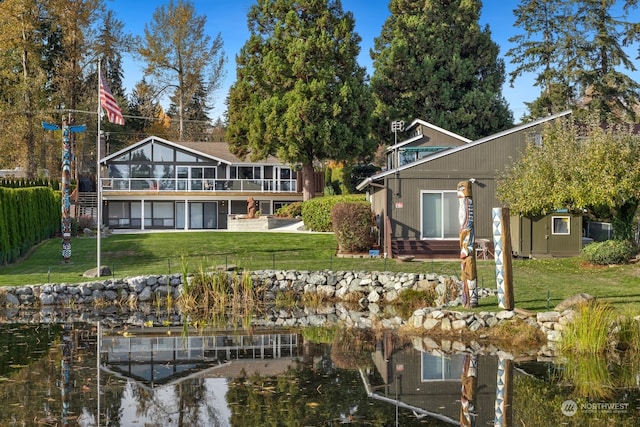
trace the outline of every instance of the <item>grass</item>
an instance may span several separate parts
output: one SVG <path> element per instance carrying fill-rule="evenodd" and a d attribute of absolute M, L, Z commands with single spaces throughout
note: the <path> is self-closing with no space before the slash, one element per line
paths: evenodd
<path fill-rule="evenodd" d="M 101 264 L 110 267 L 115 278 L 152 274 L 163 274 L 188 272 L 195 273 L 204 268 L 235 265 L 245 270 L 271 269 L 282 270 L 385 271 L 419 273 L 433 273 L 460 276 L 460 264 L 456 261 L 397 262 L 391 259 L 371 258 L 339 258 L 335 256 L 337 244 L 333 234 L 291 233 L 244 233 L 214 231 L 210 232 L 172 232 L 137 234 L 113 234 L 101 240 Z M 585 265 L 581 257 L 563 259 L 529 260 L 517 259 L 513 261 L 515 306 L 534 311 L 551 309 L 565 298 L 581 292 L 585 292 L 610 305 L 616 313 L 640 314 L 640 265 L 630 265 L 598 267 Z M 96 267 L 96 238 L 82 237 L 73 239 L 71 263 L 63 264 L 61 254 L 61 242 L 58 238 L 47 241 L 35 248 L 30 255 L 18 263 L 0 267 L 0 286 L 52 283 L 79 283 L 93 280 L 82 277 L 83 272 Z M 478 287 L 495 288 L 495 265 L 493 261 L 478 260 Z M 499 311 L 496 297 L 482 298 L 474 311 Z"/>
<path fill-rule="evenodd" d="M 560 347 L 564 352 L 572 352 L 578 354 L 589 354 L 587 355 L 601 354 L 605 352 L 609 343 L 609 335 L 611 324 L 615 318 L 610 307 L 606 304 L 597 302 L 590 304 L 584 304 L 580 306 L 573 322 L 569 324 L 563 332 Z"/>

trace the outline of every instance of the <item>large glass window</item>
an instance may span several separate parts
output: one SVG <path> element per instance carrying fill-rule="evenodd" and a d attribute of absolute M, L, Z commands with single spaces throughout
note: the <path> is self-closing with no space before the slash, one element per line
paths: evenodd
<path fill-rule="evenodd" d="M 174 150 L 170 148 L 163 145 L 157 144 L 153 144 L 153 162 L 173 162 L 173 157 Z"/>
<path fill-rule="evenodd" d="M 457 354 L 437 356 L 423 352 L 421 360 L 421 380 L 425 382 L 428 381 L 432 381 L 455 380 L 460 381 L 464 367 L 464 354 Z"/>
<path fill-rule="evenodd" d="M 421 232 L 422 238 L 442 239 L 459 237 L 458 202 L 457 195 L 455 191 L 446 192 L 422 192 L 422 199 L 421 213 L 422 221 L 422 228 Z"/>
<path fill-rule="evenodd" d="M 128 202 L 110 202 L 108 210 L 108 222 L 111 227 L 129 227 L 130 210 L 130 206 Z"/>
<path fill-rule="evenodd" d="M 230 176 L 231 179 L 261 179 L 261 171 L 260 167 L 244 166 L 235 166 L 231 167 Z"/>
<path fill-rule="evenodd" d="M 174 228 L 174 207 L 173 202 L 154 202 L 152 205 L 153 213 L 152 226 L 155 228 Z"/>
<path fill-rule="evenodd" d="M 152 149 L 151 144 L 146 144 L 137 148 L 131 152 L 131 160 L 141 162 L 150 162 L 152 158 Z"/>
<path fill-rule="evenodd" d="M 196 156 L 188 154 L 184 152 L 180 151 L 176 151 L 176 161 L 179 162 L 196 162 L 197 160 Z"/>

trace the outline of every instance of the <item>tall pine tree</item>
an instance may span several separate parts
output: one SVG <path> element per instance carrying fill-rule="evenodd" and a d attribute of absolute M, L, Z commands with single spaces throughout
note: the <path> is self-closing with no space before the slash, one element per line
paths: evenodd
<path fill-rule="evenodd" d="M 535 85 L 540 87 L 541 95 L 534 101 L 526 104 L 529 110 L 524 119 L 531 120 L 571 108 L 576 104 L 576 88 L 571 75 L 566 67 L 576 58 L 575 47 L 572 43 L 566 43 L 567 39 L 566 35 L 575 33 L 575 23 L 569 2 L 554 0 L 522 0 L 514 12 L 516 19 L 514 26 L 522 28 L 526 32 L 509 38 L 510 42 L 516 44 L 507 53 L 515 67 L 509 74 L 512 87 L 517 78 L 526 73 L 535 73 Z"/>
<path fill-rule="evenodd" d="M 231 88 L 228 101 L 228 124 L 227 134 L 233 152 L 240 156 L 250 155 L 252 160 L 262 159 L 269 155 L 277 155 L 282 161 L 302 166 L 304 200 L 314 197 L 313 180 L 314 162 L 330 159 L 337 160 L 349 160 L 373 153 L 375 146 L 369 137 L 372 100 L 365 78 L 365 69 L 357 64 L 360 38 L 354 31 L 354 19 L 351 13 L 344 13 L 340 0 L 258 0 L 248 13 L 250 37 L 237 57 L 237 81 Z"/>
<path fill-rule="evenodd" d="M 515 45 L 507 54 L 516 67 L 511 74 L 511 83 L 524 72 L 536 73 L 536 81 L 542 92 L 539 98 L 528 104 L 530 118 L 535 118 L 567 108 L 582 107 L 596 114 L 604 121 L 637 121 L 637 114 L 640 104 L 640 85 L 625 72 L 637 70 L 629 54 L 629 48 L 640 39 L 639 22 L 629 20 L 637 6 L 637 0 L 618 2 L 614 0 L 522 0 L 515 10 L 516 25 L 526 32 L 510 39 Z"/>
<path fill-rule="evenodd" d="M 489 135 L 512 125 L 512 115 L 502 94 L 502 88 L 505 78 L 504 62 L 498 58 L 499 47 L 492 41 L 489 27 L 481 28 L 479 23 L 481 0 L 391 0 L 389 7 L 391 14 L 385 23 L 371 53 L 374 69 L 371 84 L 376 100 L 376 132 L 380 142 L 384 143 L 389 137 L 389 123 L 394 120 L 410 121 L 419 118 L 471 139 Z"/>

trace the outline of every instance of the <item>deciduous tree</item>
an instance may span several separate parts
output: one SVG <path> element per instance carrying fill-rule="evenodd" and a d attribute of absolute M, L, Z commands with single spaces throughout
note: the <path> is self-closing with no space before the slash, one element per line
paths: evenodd
<path fill-rule="evenodd" d="M 545 130 L 541 144 L 531 143 L 522 158 L 502 176 L 498 186 L 498 197 L 509 206 L 513 213 L 527 215 L 547 214 L 556 210 L 565 209 L 575 212 L 586 210 L 592 214 L 611 221 L 614 229 L 614 239 L 633 239 L 633 220 L 640 202 L 640 139 L 630 125 L 601 126 L 597 119 L 580 123 L 573 120 L 557 121 Z"/>
<path fill-rule="evenodd" d="M 152 82 L 162 92 L 169 87 L 175 90 L 171 95 L 177 108 L 179 123 L 179 139 L 184 140 L 184 122 L 187 115 L 186 108 L 197 91 L 202 91 L 201 100 L 210 100 L 222 81 L 226 59 L 223 48 L 223 43 L 220 33 L 213 40 L 205 33 L 206 16 L 197 15 L 192 0 L 170 0 L 167 5 L 158 6 L 153 15 L 153 21 L 145 25 L 144 37 L 137 51 L 146 62 L 145 73 L 152 77 Z M 205 109 L 211 108 L 206 104 Z"/>

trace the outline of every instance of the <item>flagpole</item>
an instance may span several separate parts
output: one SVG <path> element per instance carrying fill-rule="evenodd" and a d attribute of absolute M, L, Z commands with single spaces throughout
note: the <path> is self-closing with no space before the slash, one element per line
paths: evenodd
<path fill-rule="evenodd" d="M 96 183 L 97 197 L 97 269 L 96 277 L 101 277 L 101 245 L 102 223 L 102 194 L 101 169 L 101 109 L 100 97 L 101 61 L 98 59 L 98 67 L 97 82 L 98 86 L 97 111 L 97 160 L 96 164 L 97 168 L 97 179 Z"/>

